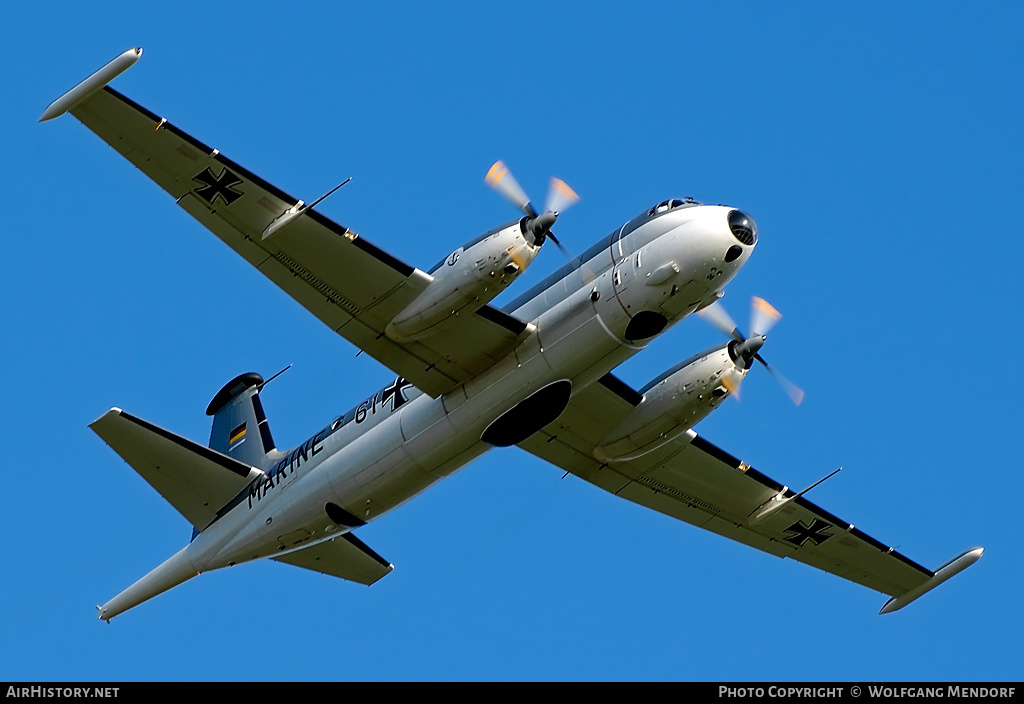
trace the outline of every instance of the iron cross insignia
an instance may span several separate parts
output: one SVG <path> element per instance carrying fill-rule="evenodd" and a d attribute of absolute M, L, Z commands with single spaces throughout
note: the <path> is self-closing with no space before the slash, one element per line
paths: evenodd
<path fill-rule="evenodd" d="M 786 532 L 793 533 L 793 535 L 787 536 L 785 540 L 801 547 L 809 540 L 814 542 L 815 546 L 820 545 L 832 536 L 829 534 L 822 533 L 832 525 L 816 517 L 810 526 L 805 526 L 802 521 L 798 521 L 785 530 Z"/>
<path fill-rule="evenodd" d="M 382 393 L 381 404 L 386 404 L 389 400 L 393 401 L 392 411 L 396 410 L 402 405 L 408 401 L 404 393 L 404 389 L 413 387 L 404 377 L 399 376 L 392 385 L 384 389 Z"/>
<path fill-rule="evenodd" d="M 241 179 L 225 167 L 221 171 L 220 175 L 215 175 L 210 167 L 192 179 L 200 185 L 192 190 L 195 194 L 213 206 L 217 198 L 221 199 L 225 205 L 230 205 L 244 194 L 234 188 L 242 183 Z"/>

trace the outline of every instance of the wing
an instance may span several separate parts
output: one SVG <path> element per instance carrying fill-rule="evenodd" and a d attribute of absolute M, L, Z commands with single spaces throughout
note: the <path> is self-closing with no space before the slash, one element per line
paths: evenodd
<path fill-rule="evenodd" d="M 179 205 L 330 328 L 427 393 L 436 397 L 483 371 L 509 352 L 528 326 L 489 306 L 451 321 L 443 333 L 419 342 L 400 344 L 383 335 L 386 324 L 416 298 L 432 280 L 431 276 L 392 257 L 349 229 L 334 222 L 259 177 L 107 86 L 72 106 L 71 113 L 174 197 Z"/>
<path fill-rule="evenodd" d="M 394 567 L 352 534 L 345 534 L 336 538 L 272 559 L 314 571 L 367 585 L 371 585 L 392 571 Z"/>
<path fill-rule="evenodd" d="M 789 557 L 892 596 L 882 612 L 897 610 L 981 557 L 980 547 L 964 553 L 933 572 L 795 493 L 690 431 L 655 451 L 634 460 L 604 464 L 593 456 L 592 451 L 611 430 L 621 424 L 641 399 L 641 395 L 610 374 L 575 395 L 564 413 L 554 422 L 519 445 L 523 449 L 615 495 L 779 557 Z"/>
<path fill-rule="evenodd" d="M 108 411 L 89 426 L 180 512 L 198 530 L 203 530 L 214 520 L 218 511 L 263 472 L 210 448 L 198 444 L 115 408 Z"/>

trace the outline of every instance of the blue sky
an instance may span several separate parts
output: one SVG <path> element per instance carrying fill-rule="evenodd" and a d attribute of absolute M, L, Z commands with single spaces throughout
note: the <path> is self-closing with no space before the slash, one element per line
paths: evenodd
<path fill-rule="evenodd" d="M 251 2 L 7 7 L 0 54 L 7 68 L 0 120 L 5 140 L 2 422 L 8 479 L 0 499 L 5 527 L 0 677 L 9 680 L 403 680 L 407 679 L 928 680 L 1020 680 L 1021 580 L 1020 366 L 1022 101 L 1024 12 L 1019 4 L 629 3 L 613 10 L 587 3 L 384 3 L 335 9 Z M 812 500 L 930 568 L 978 544 L 987 550 L 980 563 L 896 615 L 875 615 L 887 597 L 799 564 L 774 558 L 614 498 L 516 449 L 497 450 L 361 531 L 359 536 L 397 568 L 371 589 L 273 563 L 250 564 L 203 575 L 104 625 L 93 610 L 181 547 L 190 537 L 188 523 L 90 431 L 86 425 L 113 405 L 201 442 L 209 436 L 205 406 L 224 382 L 245 370 L 268 375 L 294 364 L 261 395 L 277 441 L 290 446 L 388 381 L 391 373 L 333 334 L 175 206 L 171 199 L 71 117 L 37 125 L 45 106 L 105 62 L 134 45 L 146 55 L 113 86 L 293 195 L 310 201 L 351 175 L 354 180 L 320 209 L 406 262 L 422 267 L 516 213 L 482 183 L 488 166 L 502 157 L 537 200 L 552 173 L 568 181 L 583 198 L 558 224 L 559 238 L 577 253 L 659 199 L 682 196 L 743 207 L 760 223 L 760 246 L 722 301 L 743 321 L 752 295 L 765 296 L 785 315 L 761 353 L 808 393 L 799 409 L 755 369 L 739 403 L 730 401 L 697 428 L 702 435 L 786 485 L 804 487 L 840 465 L 845 470 L 812 492 Z M 687 319 L 617 372 L 636 387 L 719 337 L 701 321 Z M 551 247 L 509 294 L 514 295 L 563 263 Z"/>

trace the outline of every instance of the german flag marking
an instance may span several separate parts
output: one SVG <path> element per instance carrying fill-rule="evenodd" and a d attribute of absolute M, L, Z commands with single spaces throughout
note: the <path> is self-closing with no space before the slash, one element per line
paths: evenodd
<path fill-rule="evenodd" d="M 229 444 L 234 444 L 244 438 L 246 433 L 246 423 L 244 422 L 232 431 L 229 436 Z"/>

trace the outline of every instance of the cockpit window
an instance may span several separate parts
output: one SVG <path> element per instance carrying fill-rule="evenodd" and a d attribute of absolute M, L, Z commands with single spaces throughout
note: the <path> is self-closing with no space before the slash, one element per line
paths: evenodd
<path fill-rule="evenodd" d="M 689 196 L 682 199 L 673 199 L 664 201 L 651 208 L 647 211 L 634 218 L 624 225 L 620 231 L 615 235 L 615 239 L 620 239 L 628 234 L 642 225 L 663 214 L 678 209 L 703 205 Z"/>
<path fill-rule="evenodd" d="M 647 211 L 647 216 L 652 217 L 681 207 L 699 205 L 701 204 L 689 196 L 683 199 L 674 199 L 663 201 Z"/>

